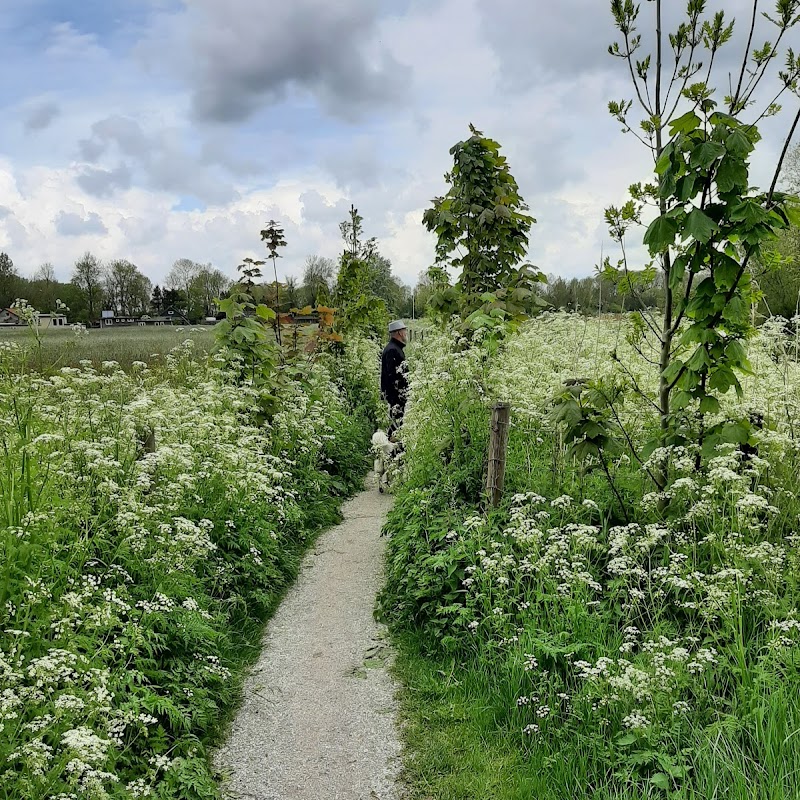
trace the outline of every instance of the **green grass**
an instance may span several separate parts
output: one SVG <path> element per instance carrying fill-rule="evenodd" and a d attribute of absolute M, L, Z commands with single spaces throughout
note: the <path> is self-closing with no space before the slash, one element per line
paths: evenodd
<path fill-rule="evenodd" d="M 408 783 L 411 800 L 519 800 L 542 796 L 542 779 L 519 748 L 519 737 L 499 729 L 496 722 L 498 711 L 496 697 L 487 694 L 478 674 L 464 669 L 457 661 L 420 655 L 420 643 L 412 636 L 407 635 L 394 639 L 397 650 L 395 673 L 404 687 L 400 697 L 403 735 L 407 753 L 403 778 Z"/>
<path fill-rule="evenodd" d="M 695 730 L 689 747 L 694 775 L 690 785 L 666 792 L 654 787 L 628 787 L 612 772 L 599 776 L 592 768 L 585 740 L 566 741 L 556 757 L 533 745 L 508 725 L 503 678 L 476 664 L 424 654 L 424 639 L 405 633 L 393 637 L 397 653 L 394 671 L 403 688 L 400 697 L 403 736 L 406 747 L 404 778 L 410 789 L 409 800 L 633 800 L 664 798 L 675 800 L 721 800 L 731 798 L 754 800 L 786 800 L 800 796 L 800 749 L 793 744 L 800 730 L 800 701 L 790 679 L 781 686 L 762 686 L 754 698 L 736 705 L 732 713 L 721 716 L 708 727 Z"/>
<path fill-rule="evenodd" d="M 157 363 L 172 349 L 188 339 L 193 340 L 197 353 L 208 352 L 214 345 L 213 326 L 179 326 L 145 327 L 134 326 L 121 328 L 89 329 L 84 334 L 77 334 L 70 330 L 43 330 L 41 354 L 37 349 L 32 335 L 27 328 L 11 329 L 0 329 L 0 343 L 7 341 L 16 343 L 28 350 L 27 361 L 29 367 L 42 371 L 52 371 L 67 366 L 77 366 L 83 360 L 89 360 L 96 368 L 104 361 L 117 361 L 125 370 L 129 369 L 134 361 L 142 361 L 151 364 Z"/>

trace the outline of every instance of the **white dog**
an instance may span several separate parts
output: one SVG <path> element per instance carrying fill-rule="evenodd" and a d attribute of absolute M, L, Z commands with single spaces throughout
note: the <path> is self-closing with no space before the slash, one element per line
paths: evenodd
<path fill-rule="evenodd" d="M 383 493 L 388 487 L 389 481 L 389 473 L 395 454 L 399 448 L 399 444 L 391 441 L 384 430 L 377 430 L 372 437 L 372 450 L 375 456 L 374 463 L 374 472 L 377 474 L 379 491 Z"/>

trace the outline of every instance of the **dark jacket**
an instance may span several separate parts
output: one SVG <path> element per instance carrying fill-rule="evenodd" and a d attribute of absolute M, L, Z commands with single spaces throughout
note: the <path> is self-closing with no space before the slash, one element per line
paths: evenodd
<path fill-rule="evenodd" d="M 408 388 L 404 350 L 404 343 L 392 338 L 383 350 L 381 358 L 381 396 L 392 407 L 397 406 L 404 407 Z"/>

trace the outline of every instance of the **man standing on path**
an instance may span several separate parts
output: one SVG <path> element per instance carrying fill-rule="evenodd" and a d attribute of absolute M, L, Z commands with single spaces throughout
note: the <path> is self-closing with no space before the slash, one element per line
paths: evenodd
<path fill-rule="evenodd" d="M 389 323 L 388 329 L 390 336 L 389 342 L 383 350 L 381 358 L 381 396 L 388 405 L 391 424 L 388 433 L 390 437 L 397 431 L 402 424 L 408 388 L 404 350 L 407 338 L 407 329 L 405 323 L 401 320 L 395 320 Z"/>

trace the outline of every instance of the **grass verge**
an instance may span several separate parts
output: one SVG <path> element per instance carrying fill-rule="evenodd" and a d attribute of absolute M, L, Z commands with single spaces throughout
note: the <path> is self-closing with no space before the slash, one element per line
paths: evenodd
<path fill-rule="evenodd" d="M 396 655 L 394 672 L 403 689 L 400 696 L 403 738 L 406 748 L 403 778 L 409 788 L 411 800 L 519 800 L 544 797 L 541 778 L 519 748 L 519 737 L 497 727 L 497 699 L 486 693 L 482 680 L 455 659 L 423 655 L 420 639 L 412 633 L 394 636 Z"/>

